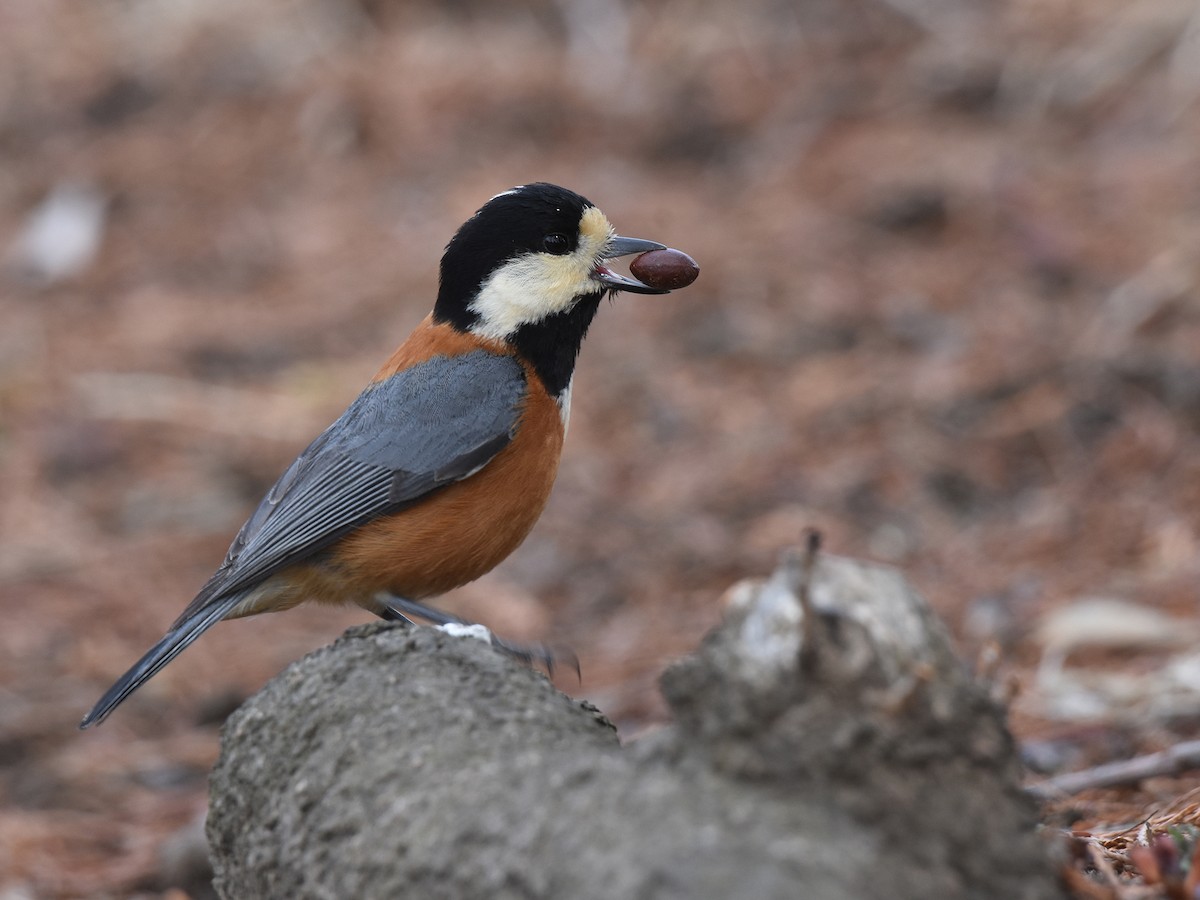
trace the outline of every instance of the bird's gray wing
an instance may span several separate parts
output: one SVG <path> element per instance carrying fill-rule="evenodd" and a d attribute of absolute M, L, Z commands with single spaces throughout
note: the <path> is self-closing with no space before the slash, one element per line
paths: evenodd
<path fill-rule="evenodd" d="M 217 599 L 246 590 L 282 568 L 306 558 L 377 517 L 400 510 L 441 487 L 466 478 L 487 464 L 514 437 L 527 389 L 524 371 L 515 359 L 481 350 L 455 357 L 436 356 L 368 387 L 352 405 L 291 464 L 240 530 L 220 568 L 181 615 L 180 623 Z"/>

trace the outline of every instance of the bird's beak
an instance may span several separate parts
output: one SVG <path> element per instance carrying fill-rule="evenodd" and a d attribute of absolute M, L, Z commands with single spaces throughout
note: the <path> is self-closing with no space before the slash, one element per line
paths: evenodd
<path fill-rule="evenodd" d="M 617 274 L 598 261 L 592 271 L 591 277 L 609 289 L 644 294 L 666 294 L 669 290 L 652 287 L 636 279 Z M 601 254 L 601 259 L 606 260 L 649 251 L 665 249 L 665 245 L 652 241 L 618 236 L 614 236 L 609 240 Z"/>

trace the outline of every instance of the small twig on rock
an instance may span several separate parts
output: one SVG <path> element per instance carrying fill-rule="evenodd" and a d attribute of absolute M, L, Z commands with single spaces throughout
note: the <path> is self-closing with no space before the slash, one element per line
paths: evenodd
<path fill-rule="evenodd" d="M 815 614 L 811 600 L 810 587 L 822 539 L 820 531 L 814 528 L 808 528 L 805 533 L 805 543 L 804 552 L 800 562 L 800 576 L 797 588 L 797 595 L 802 611 L 800 663 L 801 671 L 811 672 L 816 664 L 816 647 L 813 638 L 815 626 Z"/>
<path fill-rule="evenodd" d="M 1028 792 L 1042 799 L 1072 795 L 1091 788 L 1101 788 L 1129 784 L 1154 776 L 1177 774 L 1185 770 L 1200 766 L 1200 739 L 1181 743 L 1162 751 L 1094 767 L 1049 778 L 1028 787 Z"/>

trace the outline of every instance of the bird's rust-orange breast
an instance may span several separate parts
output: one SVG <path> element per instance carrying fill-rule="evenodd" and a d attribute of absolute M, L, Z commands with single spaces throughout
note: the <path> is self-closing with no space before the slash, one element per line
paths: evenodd
<path fill-rule="evenodd" d="M 383 589 L 414 600 L 437 595 L 482 576 L 515 550 L 536 523 L 550 495 L 560 458 L 564 435 L 558 405 L 526 365 L 528 389 L 514 439 L 480 471 L 395 514 L 369 523 L 335 544 L 328 558 L 329 568 L 323 575 L 335 575 L 343 581 L 330 600 L 351 599 L 362 603 L 372 594 Z M 483 340 L 427 320 L 378 372 L 377 381 L 436 355 L 459 355 L 483 348 L 511 355 L 508 345 Z M 313 599 L 322 599 L 320 590 Z"/>

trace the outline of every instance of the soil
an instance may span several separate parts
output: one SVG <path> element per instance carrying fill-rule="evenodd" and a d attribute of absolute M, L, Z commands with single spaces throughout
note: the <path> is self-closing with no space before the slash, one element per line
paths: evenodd
<path fill-rule="evenodd" d="M 1019 690 L 1011 724 L 1040 773 L 1076 768 L 1197 737 L 1200 703 L 1191 687 L 1167 716 L 1147 713 L 1161 688 L 1165 645 L 1081 647 L 1071 662 L 1137 689 L 1124 713 L 1053 714 L 1040 671 L 1046 618 L 1099 595 L 1167 615 L 1177 636 L 1193 634 L 1200 542 L 1200 120 L 1195 5 L 1177 0 L 842 0 L 588 4 L 289 0 L 83 4 L 45 0 L 0 9 L 0 895 L 42 898 L 204 895 L 206 874 L 196 852 L 220 722 L 269 677 L 365 618 L 359 612 L 306 609 L 218 626 L 97 729 L 80 735 L 74 725 L 109 683 L 158 638 L 215 567 L 243 519 L 292 457 L 343 408 L 431 305 L 441 246 L 486 198 L 519 182 L 553 180 L 588 195 L 626 235 L 659 240 L 697 259 L 698 281 L 669 297 L 620 296 L 602 310 L 582 351 L 563 466 L 548 511 L 523 547 L 492 574 L 444 599 L 446 607 L 511 639 L 572 647 L 584 672 L 559 684 L 600 707 L 627 738 L 667 717 L 656 679 L 722 617 L 722 591 L 741 576 L 765 574 L 806 528 L 819 528 L 830 551 L 897 564 L 946 621 L 966 659 L 993 645 Z M 1196 782 L 1184 775 L 1083 795 L 1046 810 L 1054 827 L 1125 827 L 1178 802 Z M 36 215 L 57 208 L 57 230 L 39 239 Z"/>

